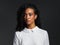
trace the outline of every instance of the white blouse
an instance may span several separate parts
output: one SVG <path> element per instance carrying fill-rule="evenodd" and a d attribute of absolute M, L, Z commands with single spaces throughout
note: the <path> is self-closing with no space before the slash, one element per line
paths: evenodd
<path fill-rule="evenodd" d="M 49 45 L 49 39 L 47 31 L 39 28 L 38 26 L 33 27 L 35 28 L 29 29 L 25 27 L 23 30 L 24 31 L 19 32 L 21 31 L 17 31 L 16 30 L 15 35 L 13 42 L 13 45 Z"/>

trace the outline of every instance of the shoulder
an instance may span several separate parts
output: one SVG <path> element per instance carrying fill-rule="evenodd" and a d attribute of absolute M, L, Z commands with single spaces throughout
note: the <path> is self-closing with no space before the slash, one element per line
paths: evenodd
<path fill-rule="evenodd" d="M 20 31 L 16 31 L 15 34 L 20 34 L 21 32 Z"/>
<path fill-rule="evenodd" d="M 41 29 L 41 30 L 43 33 L 45 39 L 48 39 L 49 38 L 49 34 L 47 30 Z"/>
<path fill-rule="evenodd" d="M 44 29 L 39 28 L 39 32 L 45 35 L 49 34 L 48 33 L 48 31 Z"/>
<path fill-rule="evenodd" d="M 45 38 L 49 36 L 48 31 L 43 29 L 39 29 L 39 32 L 42 36 L 43 34 L 44 39 Z"/>
<path fill-rule="evenodd" d="M 21 36 L 23 32 L 21 31 L 16 31 L 15 34 L 17 37 L 21 37 Z"/>

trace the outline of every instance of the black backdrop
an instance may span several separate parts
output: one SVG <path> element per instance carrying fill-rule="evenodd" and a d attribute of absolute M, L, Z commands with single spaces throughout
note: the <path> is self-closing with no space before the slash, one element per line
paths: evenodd
<path fill-rule="evenodd" d="M 42 28 L 47 30 L 49 35 L 50 45 L 59 45 L 59 40 L 60 36 L 59 38 L 60 34 L 59 36 L 60 31 L 60 27 L 59 29 L 60 24 L 60 20 L 59 16 L 60 18 L 59 11 L 59 5 L 60 7 L 59 2 L 58 0 L 35 0 L 37 1 L 33 0 L 0 0 L 0 45 L 12 45 L 13 41 L 14 34 L 16 25 L 17 24 L 16 21 L 16 12 L 20 4 L 21 6 L 23 3 L 30 2 L 36 4 L 39 9 L 41 13 L 40 12 L 41 21 L 42 25 L 41 23 Z"/>

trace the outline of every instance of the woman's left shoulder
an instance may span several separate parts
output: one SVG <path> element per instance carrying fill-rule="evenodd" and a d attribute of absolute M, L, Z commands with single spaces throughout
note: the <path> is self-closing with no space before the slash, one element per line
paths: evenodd
<path fill-rule="evenodd" d="M 44 29 L 41 29 L 40 27 L 39 31 L 44 34 L 48 34 L 48 31 Z"/>

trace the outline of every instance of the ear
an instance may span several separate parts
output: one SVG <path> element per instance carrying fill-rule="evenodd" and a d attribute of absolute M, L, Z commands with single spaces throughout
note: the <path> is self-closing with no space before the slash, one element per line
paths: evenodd
<path fill-rule="evenodd" d="M 35 21 L 37 19 L 37 15 L 35 15 Z"/>

